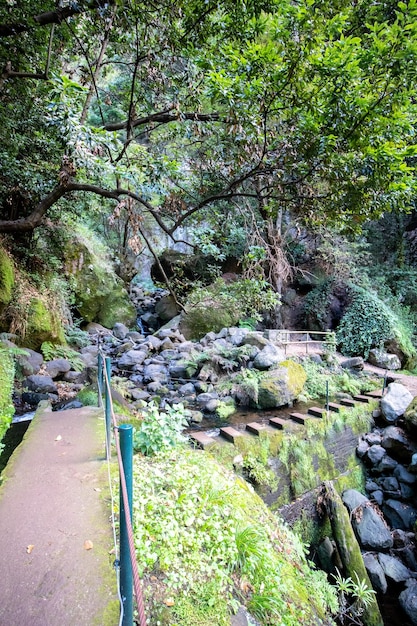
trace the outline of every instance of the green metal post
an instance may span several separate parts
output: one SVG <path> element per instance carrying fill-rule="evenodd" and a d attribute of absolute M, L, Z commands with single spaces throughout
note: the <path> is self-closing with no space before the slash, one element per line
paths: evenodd
<path fill-rule="evenodd" d="M 125 510 L 122 491 L 122 487 L 120 484 L 120 579 L 121 595 L 123 603 L 123 613 L 122 626 L 133 626 L 133 577 L 132 566 L 130 558 L 129 543 L 126 522 L 128 511 Z M 120 446 L 126 484 L 127 496 L 130 512 L 130 520 L 132 520 L 132 503 L 133 481 L 133 427 L 129 424 L 119 425 Z"/>
<path fill-rule="evenodd" d="M 98 389 L 98 406 L 100 407 L 102 406 L 102 402 L 103 380 L 103 361 L 101 353 L 99 351 L 98 356 L 98 371 L 97 375 Z"/>
<path fill-rule="evenodd" d="M 108 356 L 105 359 L 106 375 L 107 382 L 105 385 L 105 412 L 106 434 L 106 459 L 108 459 L 110 455 L 111 428 L 111 392 L 110 388 L 111 378 L 111 360 Z"/>

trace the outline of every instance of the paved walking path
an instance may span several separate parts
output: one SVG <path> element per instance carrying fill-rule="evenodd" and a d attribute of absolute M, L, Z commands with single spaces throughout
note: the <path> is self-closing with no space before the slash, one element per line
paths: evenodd
<path fill-rule="evenodd" d="M 118 608 L 113 565 L 111 528 L 109 520 L 107 473 L 104 461 L 104 435 L 102 411 L 90 407 L 56 412 L 45 409 L 38 411 L 23 441 L 14 453 L 3 475 L 4 482 L 0 490 L 0 626 L 113 626 L 118 623 Z"/>

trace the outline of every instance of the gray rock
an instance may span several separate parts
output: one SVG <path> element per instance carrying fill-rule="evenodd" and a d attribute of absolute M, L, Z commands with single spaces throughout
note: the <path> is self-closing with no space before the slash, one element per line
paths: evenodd
<path fill-rule="evenodd" d="M 189 420 L 193 423 L 200 423 L 203 421 L 204 417 L 203 413 L 200 411 L 194 410 L 190 410 L 188 411 L 189 415 Z M 188 418 L 188 413 L 187 416 Z"/>
<path fill-rule="evenodd" d="M 408 582 L 407 588 L 400 593 L 399 598 L 399 602 L 402 608 L 407 615 L 411 621 L 413 625 L 417 625 L 417 581 L 413 581 Z"/>
<path fill-rule="evenodd" d="M 417 476 L 413 473 L 409 472 L 403 465 L 397 464 L 397 466 L 394 471 L 394 475 L 400 482 L 405 483 L 410 485 L 414 485 L 415 484 L 417 480 Z"/>
<path fill-rule="evenodd" d="M 398 383 L 389 383 L 386 394 L 381 398 L 381 405 L 382 415 L 386 422 L 391 423 L 395 422 L 397 418 L 404 414 L 407 408 L 413 400 L 413 396 L 412 395 L 405 386 Z"/>
<path fill-rule="evenodd" d="M 253 368 L 260 370 L 267 370 L 281 362 L 285 360 L 285 355 L 284 351 L 278 348 L 273 344 L 269 344 L 262 348 L 258 353 L 254 359 L 253 364 Z"/>
<path fill-rule="evenodd" d="M 121 358 L 118 360 L 117 365 L 120 369 L 124 369 L 131 370 L 136 366 L 140 365 L 144 362 L 147 357 L 147 351 L 143 350 L 129 350 L 123 354 Z"/>
<path fill-rule="evenodd" d="M 388 499 L 385 503 L 382 508 L 384 515 L 391 527 L 408 531 L 408 530 L 412 530 L 414 524 L 417 519 L 417 511 L 409 505 L 394 499 Z"/>
<path fill-rule="evenodd" d="M 364 367 L 364 360 L 363 358 L 358 356 L 359 357 L 353 357 L 341 362 L 340 364 L 342 368 L 347 369 L 352 369 L 361 371 Z"/>
<path fill-rule="evenodd" d="M 391 472 L 395 469 L 398 464 L 398 462 L 393 459 L 387 454 L 386 454 L 374 469 L 375 472 L 375 469 L 378 473 Z"/>
<path fill-rule="evenodd" d="M 188 362 L 181 360 L 177 361 L 169 363 L 169 375 L 174 379 L 188 379 L 193 377 L 197 371 L 197 367 L 191 365 Z"/>
<path fill-rule="evenodd" d="M 199 406 L 200 406 L 202 410 L 208 410 L 211 412 L 215 410 L 219 404 L 219 397 L 217 392 L 208 392 L 206 393 L 202 393 L 197 396 L 197 402 Z M 210 405 L 210 409 L 208 408 Z"/>
<path fill-rule="evenodd" d="M 33 392 L 23 392 L 21 397 L 23 402 L 30 405 L 31 406 L 36 406 L 43 400 L 49 400 L 50 398 L 49 394 L 45 393 Z"/>
<path fill-rule="evenodd" d="M 386 450 L 380 445 L 373 445 L 368 448 L 368 449 L 365 455 L 365 458 L 373 465 L 375 465 L 379 463 L 386 454 Z"/>
<path fill-rule="evenodd" d="M 361 439 L 360 438 L 358 445 L 356 449 L 356 453 L 359 458 L 363 458 L 369 449 L 369 445 L 365 440 Z"/>
<path fill-rule="evenodd" d="M 414 453 L 412 456 L 411 461 L 408 467 L 409 472 L 411 472 L 415 474 L 417 474 L 417 453 Z"/>
<path fill-rule="evenodd" d="M 195 394 L 195 389 L 194 384 L 190 382 L 180 386 L 178 390 L 178 393 L 183 396 L 187 396 Z"/>
<path fill-rule="evenodd" d="M 162 345 L 162 341 L 160 339 L 153 335 L 149 335 L 146 339 L 144 343 L 142 345 L 147 347 L 148 348 L 153 351 L 158 351 Z"/>
<path fill-rule="evenodd" d="M 261 332 L 257 331 L 248 331 L 245 336 L 243 342 L 244 345 L 250 345 L 255 346 L 261 350 L 267 345 L 271 345 L 269 341 L 265 338 Z"/>
<path fill-rule="evenodd" d="M 16 357 L 16 362 L 21 371 L 22 375 L 25 376 L 35 375 L 39 372 L 44 360 L 42 354 L 34 351 L 28 348 L 24 348 L 26 354 L 18 354 Z"/>
<path fill-rule="evenodd" d="M 164 365 L 156 364 L 150 364 L 145 367 L 143 373 L 143 380 L 145 384 L 153 382 L 158 382 L 162 384 L 166 384 L 169 378 L 167 369 Z"/>
<path fill-rule="evenodd" d="M 165 295 L 156 303 L 155 307 L 155 311 L 158 316 L 164 321 L 169 321 L 176 317 L 179 313 L 178 307 L 174 299 L 171 295 Z"/>
<path fill-rule="evenodd" d="M 139 332 L 137 331 L 129 331 L 126 336 L 126 339 L 129 339 L 135 343 L 142 343 L 145 338 L 145 336 Z"/>
<path fill-rule="evenodd" d="M 371 553 L 367 553 L 363 555 L 363 560 L 370 579 L 372 584 L 373 589 L 380 593 L 385 594 L 388 586 L 384 571 L 376 555 Z"/>
<path fill-rule="evenodd" d="M 403 582 L 410 578 L 411 574 L 410 570 L 406 567 L 403 564 L 400 560 L 395 557 L 385 554 L 378 554 L 378 559 L 386 577 L 396 582 Z"/>
<path fill-rule="evenodd" d="M 46 363 L 46 367 L 45 368 L 48 375 L 53 379 L 61 377 L 65 374 L 71 370 L 71 364 L 68 360 L 63 358 L 54 359 Z"/>
<path fill-rule="evenodd" d="M 401 462 L 410 463 L 412 456 L 416 451 L 416 445 L 411 440 L 404 430 L 395 426 L 389 426 L 384 430 L 381 444 L 389 453 L 393 458 Z"/>
<path fill-rule="evenodd" d="M 368 362 L 378 367 L 388 370 L 397 370 L 401 369 L 401 362 L 399 358 L 396 354 L 390 354 L 384 351 L 376 348 L 370 350 L 368 358 Z"/>
<path fill-rule="evenodd" d="M 57 388 L 55 384 L 50 376 L 35 375 L 31 375 L 24 380 L 23 386 L 29 390 L 43 394 L 53 393 L 54 394 L 58 392 Z"/>
<path fill-rule="evenodd" d="M 380 444 L 382 439 L 382 434 L 378 432 L 373 431 L 368 433 L 367 433 L 363 436 L 370 446 L 371 446 Z"/>
<path fill-rule="evenodd" d="M 370 493 L 370 499 L 376 503 L 379 507 L 382 506 L 384 499 L 384 495 L 382 490 L 378 489 Z"/>
<path fill-rule="evenodd" d="M 351 514 L 352 526 L 358 538 L 359 543 L 363 549 L 368 550 L 382 551 L 392 547 L 393 541 L 389 530 L 378 509 L 364 496 L 356 490 L 351 489 L 343 492 L 342 499 Z"/>
<path fill-rule="evenodd" d="M 399 491 L 399 485 L 398 480 L 394 477 L 386 477 L 379 480 L 380 485 L 384 491 Z"/>
<path fill-rule="evenodd" d="M 249 333 L 249 329 L 241 328 L 237 328 L 233 327 L 235 328 L 229 328 L 229 339 L 231 343 L 235 346 L 239 346 L 243 345 L 245 336 Z"/>
<path fill-rule="evenodd" d="M 66 382 L 76 384 L 85 384 L 87 381 L 87 372 L 88 371 L 84 370 L 82 372 L 74 371 L 70 371 L 66 372 L 63 377 L 63 380 Z"/>
<path fill-rule="evenodd" d="M 122 340 L 125 339 L 129 331 L 128 327 L 123 324 L 123 323 L 118 322 L 114 325 L 113 329 L 113 333 L 115 337 Z"/>

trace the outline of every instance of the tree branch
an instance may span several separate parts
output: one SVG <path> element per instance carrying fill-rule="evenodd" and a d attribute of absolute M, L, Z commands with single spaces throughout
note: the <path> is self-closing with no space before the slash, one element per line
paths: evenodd
<path fill-rule="evenodd" d="M 179 113 L 181 112 L 172 113 L 174 107 L 158 113 L 154 113 L 144 117 L 113 123 L 105 124 L 102 129 L 109 131 L 113 131 L 124 130 L 128 128 L 134 128 L 138 126 L 142 126 L 152 122 L 169 123 L 167 122 L 187 120 L 207 122 L 208 121 L 223 121 L 218 113 L 204 114 L 186 112 L 188 113 Z"/>

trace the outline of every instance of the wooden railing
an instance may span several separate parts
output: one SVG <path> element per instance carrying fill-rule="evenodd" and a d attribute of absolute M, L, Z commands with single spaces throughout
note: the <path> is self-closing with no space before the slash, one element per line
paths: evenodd
<path fill-rule="evenodd" d="M 336 344 L 336 339 L 334 331 L 314 331 L 300 330 L 302 331 L 286 330 L 282 330 L 275 330 L 273 333 L 273 340 L 274 342 L 284 346 L 285 355 L 287 351 L 287 346 L 294 344 L 296 345 L 305 344 L 306 354 L 309 352 L 309 346 L 317 345 L 321 345 L 328 350 L 335 350 Z M 305 339 L 300 338 L 298 339 L 292 339 L 293 335 L 298 336 L 303 336 L 304 334 Z M 320 336 L 320 339 L 312 339 L 310 335 L 316 336 Z"/>

